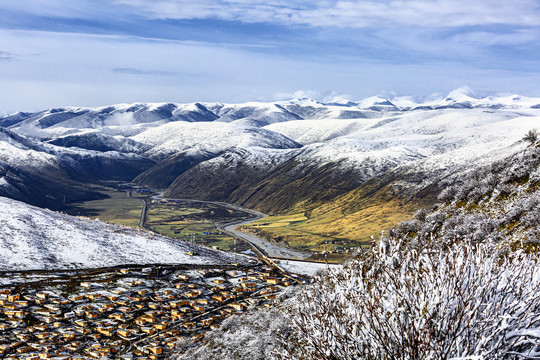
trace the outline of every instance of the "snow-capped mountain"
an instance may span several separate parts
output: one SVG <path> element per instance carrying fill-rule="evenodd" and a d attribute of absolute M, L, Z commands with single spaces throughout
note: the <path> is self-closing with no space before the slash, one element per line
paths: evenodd
<path fill-rule="evenodd" d="M 100 195 L 88 189 L 85 183 L 111 179 L 122 180 L 130 180 L 141 172 L 154 165 L 154 162 L 135 153 L 123 153 L 116 151 L 101 151 L 76 148 L 68 148 L 45 143 L 37 139 L 19 135 L 8 129 L 0 127 L 0 196 L 6 196 L 40 206 L 56 209 L 61 208 L 65 200 L 70 201 L 78 201 L 98 198 Z"/>
<path fill-rule="evenodd" d="M 63 269 L 105 267 L 129 264 L 224 264 L 234 262 L 234 257 L 225 253 L 197 246 L 196 251 L 200 254 L 195 257 L 187 255 L 186 251 L 192 250 L 191 244 L 145 232 L 141 232 L 131 228 L 118 226 L 87 218 L 75 217 L 31 206 L 11 199 L 0 196 L 0 270 Z"/>
<path fill-rule="evenodd" d="M 149 129 L 131 138 L 137 142 L 145 145 L 151 148 L 144 154 L 151 158 L 163 158 L 181 152 L 209 152 L 217 154 L 234 148 L 245 149 L 257 147 L 269 149 L 288 149 L 297 148 L 301 145 L 281 134 L 262 128 L 241 125 L 234 123 L 208 122 L 191 123 L 183 122 L 173 122 Z"/>
<path fill-rule="evenodd" d="M 340 101 L 325 103 L 304 99 L 266 103 L 225 104 L 219 103 L 176 104 L 172 103 L 140 104 L 124 104 L 95 108 L 61 108 L 32 113 L 19 113 L 0 118 L 0 125 L 36 144 L 44 142 L 54 146 L 56 156 L 44 155 L 49 162 L 58 161 L 58 153 L 99 154 L 107 159 L 123 157 L 139 161 L 138 171 L 130 173 L 141 184 L 167 189 L 168 196 L 192 197 L 239 202 L 271 211 L 282 210 L 300 201 L 315 201 L 333 197 L 353 189 L 368 180 L 392 171 L 414 173 L 429 178 L 414 184 L 415 188 L 426 186 L 429 181 L 447 176 L 454 171 L 508 154 L 521 146 L 520 139 L 528 129 L 537 127 L 540 114 L 540 99 L 515 95 L 503 97 L 477 97 L 468 87 L 454 91 L 444 97 L 422 101 L 406 97 L 383 98 L 378 96 L 356 101 Z M 5 163 L 15 166 L 31 156 L 29 152 Z"/>

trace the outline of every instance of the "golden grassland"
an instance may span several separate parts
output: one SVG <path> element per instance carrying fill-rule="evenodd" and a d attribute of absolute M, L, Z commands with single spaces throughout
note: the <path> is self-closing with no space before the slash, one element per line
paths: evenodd
<path fill-rule="evenodd" d="M 382 231 L 395 226 L 404 220 L 411 218 L 416 210 L 426 205 L 423 201 L 406 199 L 395 194 L 387 187 L 378 188 L 371 183 L 338 197 L 332 201 L 308 209 L 303 203 L 298 205 L 286 214 L 267 217 L 249 225 L 243 226 L 246 230 L 254 232 L 264 237 L 278 241 L 285 242 L 292 247 L 315 252 L 342 250 L 359 246 L 364 246 L 371 243 L 371 236 L 378 238 Z"/>
<path fill-rule="evenodd" d="M 264 218 L 242 228 L 266 238 L 285 243 L 294 248 L 310 251 L 316 254 L 323 252 L 332 253 L 337 260 L 343 260 L 357 247 L 371 244 L 371 236 L 378 238 L 382 231 L 395 226 L 404 220 L 411 218 L 416 210 L 430 204 L 426 199 L 405 199 L 389 187 L 374 182 L 370 182 L 327 203 L 311 204 L 299 203 L 286 213 Z M 147 216 L 147 228 L 167 236 L 189 241 L 194 235 L 196 243 L 218 247 L 224 250 L 232 250 L 234 246 L 233 238 L 221 232 L 214 226 L 213 210 L 199 207 L 163 205 L 150 205 Z M 141 201 L 142 195 L 133 194 L 132 198 L 126 197 L 125 193 L 116 191 L 111 188 L 103 187 L 99 190 L 110 197 L 106 199 L 90 201 L 78 204 L 76 210 L 83 216 L 98 217 L 102 220 L 134 227 L 138 226 L 142 208 Z"/>

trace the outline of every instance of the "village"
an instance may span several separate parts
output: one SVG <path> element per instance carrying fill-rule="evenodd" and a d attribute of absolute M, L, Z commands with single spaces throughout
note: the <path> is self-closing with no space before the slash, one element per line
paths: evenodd
<path fill-rule="evenodd" d="M 206 332 L 215 328 L 226 318 L 253 308 L 273 306 L 276 296 L 284 289 L 299 280 L 261 263 L 249 266 L 197 266 L 186 268 L 170 266 L 126 267 L 112 269 L 87 277 L 72 277 L 57 286 L 46 281 L 0 287 L 0 357 L 4 359 L 161 359 L 172 353 L 180 339 L 188 339 L 195 343 L 203 340 Z"/>

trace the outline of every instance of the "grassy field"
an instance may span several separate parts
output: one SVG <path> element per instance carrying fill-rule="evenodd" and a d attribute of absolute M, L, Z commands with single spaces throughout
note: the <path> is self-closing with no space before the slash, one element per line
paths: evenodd
<path fill-rule="evenodd" d="M 193 241 L 197 244 L 213 247 L 228 251 L 234 250 L 234 238 L 222 232 L 216 227 L 215 223 L 223 223 L 233 221 L 240 217 L 245 216 L 245 213 L 239 212 L 217 205 L 202 203 L 195 203 L 188 202 L 175 205 L 153 204 L 148 207 L 146 226 L 151 230 L 170 237 L 181 239 L 187 241 Z M 243 243 L 237 242 L 237 250 L 241 251 L 249 249 Z"/>
<path fill-rule="evenodd" d="M 127 197 L 127 193 L 117 191 L 113 188 L 102 186 L 94 186 L 96 190 L 109 197 L 104 199 L 70 204 L 70 208 L 66 209 L 66 213 L 73 215 L 77 215 L 86 216 L 92 218 L 98 218 L 101 220 L 112 223 L 135 227 L 138 227 L 142 209 L 142 199 L 148 195 L 133 194 L 131 198 Z"/>
<path fill-rule="evenodd" d="M 386 230 L 404 220 L 411 218 L 415 211 L 426 204 L 419 201 L 403 198 L 393 193 L 388 187 L 368 184 L 326 203 L 308 207 L 299 204 L 287 213 L 264 218 L 252 224 L 244 226 L 245 230 L 255 233 L 263 237 L 287 244 L 291 247 L 312 252 L 315 258 L 321 258 L 321 253 L 326 252 L 329 259 L 338 261 L 346 258 L 357 248 L 371 243 L 371 236 L 378 238 L 382 230 Z M 196 243 L 229 251 L 234 249 L 234 242 L 232 237 L 222 233 L 216 228 L 215 223 L 224 223 L 247 217 L 245 213 L 227 208 L 219 205 L 194 202 L 152 203 L 148 209 L 146 227 L 163 235 L 187 241 L 194 239 Z M 134 227 L 138 226 L 142 208 L 141 201 L 144 196 L 135 194 L 130 198 L 123 192 L 117 192 L 112 188 L 100 187 L 99 191 L 110 197 L 106 199 L 90 201 L 77 204 L 66 212 L 75 215 L 81 215 L 100 219 L 105 221 Z M 237 248 L 241 251 L 248 249 L 244 244 L 239 243 Z"/>
<path fill-rule="evenodd" d="M 195 243 L 226 250 L 234 250 L 234 238 L 220 232 L 215 225 L 215 222 L 223 223 L 247 217 L 245 213 L 217 205 L 193 202 L 184 202 L 184 203 L 164 205 L 160 204 L 150 204 L 147 210 L 146 227 L 163 235 L 187 241 L 194 239 Z M 72 203 L 65 212 L 72 215 L 80 215 L 108 222 L 127 226 L 138 227 L 140 220 L 143 199 L 151 200 L 147 194 L 139 194 L 133 193 L 131 198 L 124 192 L 117 191 L 112 187 L 92 185 L 92 190 L 100 192 L 108 197 L 103 199 L 77 203 Z M 244 243 L 238 242 L 237 251 L 243 251 L 249 249 Z"/>
<path fill-rule="evenodd" d="M 267 217 L 249 225 L 244 226 L 245 229 L 266 238 L 286 243 L 291 247 L 318 253 L 325 252 L 339 253 L 331 256 L 345 257 L 357 247 L 370 245 L 372 235 L 377 239 L 383 231 L 395 226 L 404 220 L 411 218 L 416 210 L 426 204 L 421 202 L 403 198 L 390 192 L 390 188 L 365 186 L 341 196 L 327 203 L 308 209 L 300 205 L 283 215 Z"/>

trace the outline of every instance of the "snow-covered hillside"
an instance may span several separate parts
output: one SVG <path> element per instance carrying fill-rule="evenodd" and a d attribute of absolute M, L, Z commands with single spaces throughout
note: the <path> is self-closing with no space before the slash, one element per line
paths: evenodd
<path fill-rule="evenodd" d="M 196 152 L 211 152 L 216 154 L 234 148 L 244 149 L 254 147 L 273 149 L 283 149 L 300 147 L 300 145 L 288 138 L 278 133 L 259 128 L 239 125 L 232 123 L 218 123 L 203 122 L 197 123 L 176 122 L 149 129 L 131 138 L 136 141 L 152 148 L 145 153 L 150 157 L 155 158 L 168 156 L 175 153 L 187 151 Z"/>
<path fill-rule="evenodd" d="M 0 270 L 63 269 L 105 267 L 126 264 L 224 264 L 233 262 L 234 258 L 226 253 L 196 246 L 199 256 L 190 256 L 185 253 L 192 248 L 189 243 L 164 237 L 130 228 L 107 224 L 98 220 L 71 216 L 34 207 L 8 198 L 0 197 L 0 266 Z"/>
<path fill-rule="evenodd" d="M 489 240 L 496 243 L 503 241 L 514 245 L 518 243 L 520 247 L 538 246 L 540 238 L 540 142 L 529 145 L 526 149 L 470 172 L 459 174 L 455 185 L 446 187 L 439 195 L 439 203 L 434 206 L 435 211 L 418 210 L 413 220 L 403 222 L 399 227 L 400 236 L 414 242 L 430 241 L 435 240 L 447 243 L 466 238 L 473 241 L 484 241 Z"/>
<path fill-rule="evenodd" d="M 503 97 L 477 97 L 469 88 L 454 90 L 445 97 L 420 101 L 406 97 L 385 98 L 375 96 L 363 100 L 323 103 L 308 99 L 263 103 L 228 104 L 216 103 L 177 104 L 173 103 L 124 104 L 93 108 L 61 108 L 32 113 L 19 113 L 0 118 L 0 124 L 13 133 L 56 145 L 53 149 L 64 148 L 62 153 L 93 154 L 106 154 L 106 158 L 127 156 L 126 162 L 145 160 L 157 163 L 138 166 L 137 180 L 140 184 L 168 188 L 171 195 L 189 197 L 192 193 L 205 198 L 216 197 L 212 189 L 221 188 L 219 200 L 237 201 L 241 196 L 228 199 L 225 195 L 239 189 L 250 189 L 263 178 L 269 179 L 268 184 L 256 189 L 261 194 L 275 194 L 279 187 L 302 183 L 309 174 L 326 173 L 323 178 L 312 175 L 309 181 L 310 187 L 324 189 L 339 183 L 344 192 L 376 176 L 402 168 L 409 173 L 420 168 L 422 176 L 442 178 L 452 172 L 509 155 L 520 148 L 522 134 L 540 124 L 540 99 L 516 95 Z M 29 162 L 38 155 L 41 162 L 53 163 L 58 160 L 59 151 L 36 154 L 29 149 L 15 156 L 10 143 L 0 138 L 0 157 L 10 166 Z M 219 183 L 218 171 L 227 171 L 227 184 Z M 208 180 L 208 190 L 193 192 L 193 188 Z M 298 186 L 287 191 L 296 192 Z"/>
<path fill-rule="evenodd" d="M 375 174 L 388 169 L 386 162 L 390 161 L 396 166 L 423 159 L 427 161 L 434 156 L 437 160 L 432 162 L 433 167 L 447 167 L 457 164 L 464 164 L 473 159 L 487 157 L 491 152 L 507 148 L 520 140 L 528 129 L 534 128 L 540 124 L 540 111 L 532 109 L 526 112 L 519 112 L 512 110 L 487 111 L 483 109 L 447 109 L 443 110 L 418 110 L 380 119 L 372 120 L 356 120 L 342 127 L 341 120 L 328 120 L 323 128 L 312 122 L 297 121 L 268 126 L 269 128 L 282 133 L 300 142 L 309 134 L 319 132 L 324 137 L 316 140 L 312 139 L 301 156 L 317 160 L 322 164 L 342 160 L 343 164 L 356 167 L 369 166 Z M 338 130 L 342 130 L 342 136 L 335 136 L 332 132 Z M 324 139 L 328 134 L 333 134 L 331 139 Z M 327 132 L 321 131 L 327 127 Z M 333 121 L 335 126 L 330 126 Z"/>
<path fill-rule="evenodd" d="M 39 206 L 57 209 L 61 208 L 65 199 L 69 201 L 81 201 L 99 197 L 99 194 L 93 193 L 87 186 L 87 182 L 98 182 L 104 180 L 119 180 L 128 181 L 143 171 L 154 165 L 154 161 L 141 156 L 136 152 L 128 152 L 110 151 L 113 147 L 103 148 L 104 144 L 110 137 L 100 135 L 93 138 L 86 138 L 86 144 L 93 144 L 85 149 L 77 147 L 70 147 L 69 139 L 61 138 L 57 140 L 66 147 L 43 142 L 37 139 L 20 135 L 8 129 L 0 127 L 0 196 L 6 196 Z M 120 139 L 116 143 L 128 146 L 134 141 L 127 139 Z"/>

